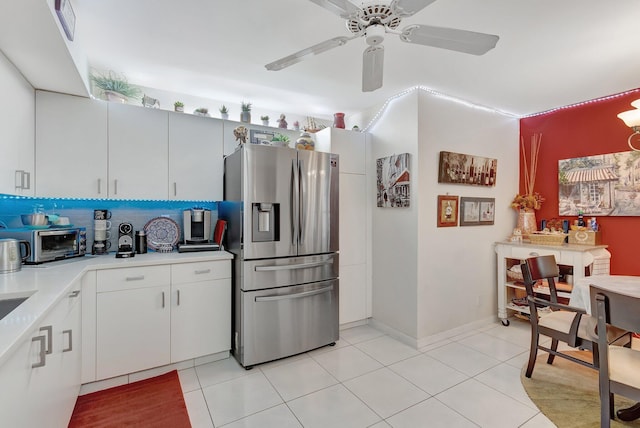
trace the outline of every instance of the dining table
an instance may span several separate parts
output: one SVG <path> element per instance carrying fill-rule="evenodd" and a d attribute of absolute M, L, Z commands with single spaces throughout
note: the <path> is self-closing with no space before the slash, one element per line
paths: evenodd
<path fill-rule="evenodd" d="M 594 275 L 575 280 L 571 291 L 569 304 L 572 306 L 585 309 L 591 315 L 590 285 L 594 285 L 604 289 L 613 291 L 634 297 L 640 298 L 640 276 L 608 275 Z"/>
<path fill-rule="evenodd" d="M 569 305 L 585 309 L 587 313 L 592 314 L 591 310 L 590 287 L 592 285 L 608 290 L 627 295 L 640 298 L 640 276 L 608 275 L 595 275 L 582 278 L 575 281 L 571 292 Z M 640 402 L 628 408 L 624 409 L 619 409 L 616 413 L 617 417 L 623 421 L 632 421 L 640 418 Z M 632 335 L 631 346 L 634 349 L 640 349 L 640 334 L 635 333 Z"/>

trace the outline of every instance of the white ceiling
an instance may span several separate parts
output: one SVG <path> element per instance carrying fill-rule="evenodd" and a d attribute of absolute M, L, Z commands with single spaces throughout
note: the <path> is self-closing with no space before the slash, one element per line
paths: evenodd
<path fill-rule="evenodd" d="M 372 93 L 361 93 L 361 64 L 365 41 L 358 39 L 280 71 L 267 71 L 263 65 L 289 54 L 335 36 L 350 35 L 343 20 L 308 0 L 108 0 L 71 0 L 77 18 L 76 41 L 85 52 L 90 66 L 122 72 L 133 83 L 172 92 L 234 102 L 245 100 L 269 110 L 295 112 L 327 117 L 337 110 L 352 114 L 382 103 L 389 97 L 415 85 L 423 85 L 451 96 L 519 115 L 530 114 L 640 87 L 640 1 L 631 0 L 438 0 L 412 17 L 404 19 L 400 27 L 416 23 L 457 28 L 500 35 L 500 39 L 495 49 L 481 57 L 401 42 L 396 35 L 388 34 L 385 39 L 384 87 Z"/>

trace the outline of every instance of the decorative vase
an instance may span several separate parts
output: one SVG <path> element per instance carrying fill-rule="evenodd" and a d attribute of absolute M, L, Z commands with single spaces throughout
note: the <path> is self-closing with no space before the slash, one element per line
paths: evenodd
<path fill-rule="evenodd" d="M 182 106 L 175 106 L 175 111 L 178 112 L 184 112 L 184 107 Z"/>
<path fill-rule="evenodd" d="M 221 119 L 226 120 L 228 120 L 229 115 L 227 114 L 229 113 L 221 113 Z"/>
<path fill-rule="evenodd" d="M 241 111 L 240 120 L 241 122 L 246 123 L 250 123 L 251 121 L 251 115 L 250 111 Z"/>
<path fill-rule="evenodd" d="M 537 231 L 537 223 L 534 209 L 529 208 L 525 208 L 520 210 L 518 214 L 517 228 L 521 230 L 522 235 L 525 236 Z"/>
<path fill-rule="evenodd" d="M 334 116 L 334 122 L 333 126 L 334 128 L 338 128 L 345 129 L 344 113 L 335 113 Z"/>
<path fill-rule="evenodd" d="M 262 125 L 265 126 L 269 126 L 269 121 L 267 120 L 262 120 Z"/>
<path fill-rule="evenodd" d="M 104 91 L 107 101 L 112 102 L 126 103 L 127 99 L 125 96 L 116 92 L 110 91 L 106 90 L 108 91 Z"/>

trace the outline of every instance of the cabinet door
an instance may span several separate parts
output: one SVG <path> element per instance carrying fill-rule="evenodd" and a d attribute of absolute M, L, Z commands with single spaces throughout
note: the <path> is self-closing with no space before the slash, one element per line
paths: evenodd
<path fill-rule="evenodd" d="M 109 152 L 108 156 L 109 180 L 109 197 L 117 199 L 168 199 L 168 112 L 160 110 L 122 104 L 108 103 L 108 136 Z"/>
<path fill-rule="evenodd" d="M 218 201 L 223 199 L 223 173 L 224 169 L 223 156 L 223 127 L 222 120 L 178 113 L 169 113 L 169 157 L 168 161 L 169 169 L 169 199 L 182 200 L 209 200 Z"/>
<path fill-rule="evenodd" d="M 171 342 L 171 362 L 176 362 L 229 350 L 231 345 L 231 279 L 220 279 L 219 280 L 173 285 L 172 289 Z"/>
<path fill-rule="evenodd" d="M 0 369 L 0 412 L 3 426 L 29 427 L 52 426 L 67 426 L 80 388 L 80 347 L 69 347 L 69 329 L 78 334 L 71 334 L 79 339 L 80 311 L 77 295 L 62 301 L 44 321 L 39 329 L 33 332 Z"/>
<path fill-rule="evenodd" d="M 42 91 L 36 91 L 36 152 L 35 156 L 36 168 L 35 180 L 36 194 L 41 197 L 68 197 L 87 198 L 106 197 L 107 173 L 107 103 L 85 98 Z"/>
<path fill-rule="evenodd" d="M 170 317 L 169 286 L 159 287 L 139 288 L 119 291 L 98 293 L 97 298 L 96 351 L 97 358 L 96 371 L 98 380 L 168 364 L 170 360 Z"/>
<path fill-rule="evenodd" d="M 340 155 L 340 173 L 366 174 L 366 134 L 362 133 L 335 128 L 327 128 L 315 134 L 317 150 L 334 153 Z"/>
<path fill-rule="evenodd" d="M 0 90 L 5 100 L 12 100 L 0 104 L 0 116 L 3 124 L 0 128 L 0 193 L 33 196 L 34 148 L 34 132 L 33 121 L 35 105 L 34 98 L 34 89 L 4 55 L 0 52 Z M 30 188 L 24 189 L 18 187 L 24 178 L 26 188 L 27 173 L 31 179 Z"/>

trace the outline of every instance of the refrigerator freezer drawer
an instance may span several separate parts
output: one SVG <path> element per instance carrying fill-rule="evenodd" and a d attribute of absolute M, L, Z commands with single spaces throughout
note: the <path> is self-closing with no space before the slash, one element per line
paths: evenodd
<path fill-rule="evenodd" d="M 308 351 L 337 341 L 339 337 L 338 304 L 339 283 L 337 279 L 318 283 L 275 289 L 245 292 L 240 293 L 243 300 L 242 320 L 240 330 L 235 332 L 234 354 L 240 363 L 246 367 Z"/>
<path fill-rule="evenodd" d="M 243 291 L 252 290 L 257 290 L 323 281 L 339 277 L 339 257 L 337 253 L 321 255 L 248 261 L 242 262 L 242 276 L 240 284 Z"/>

